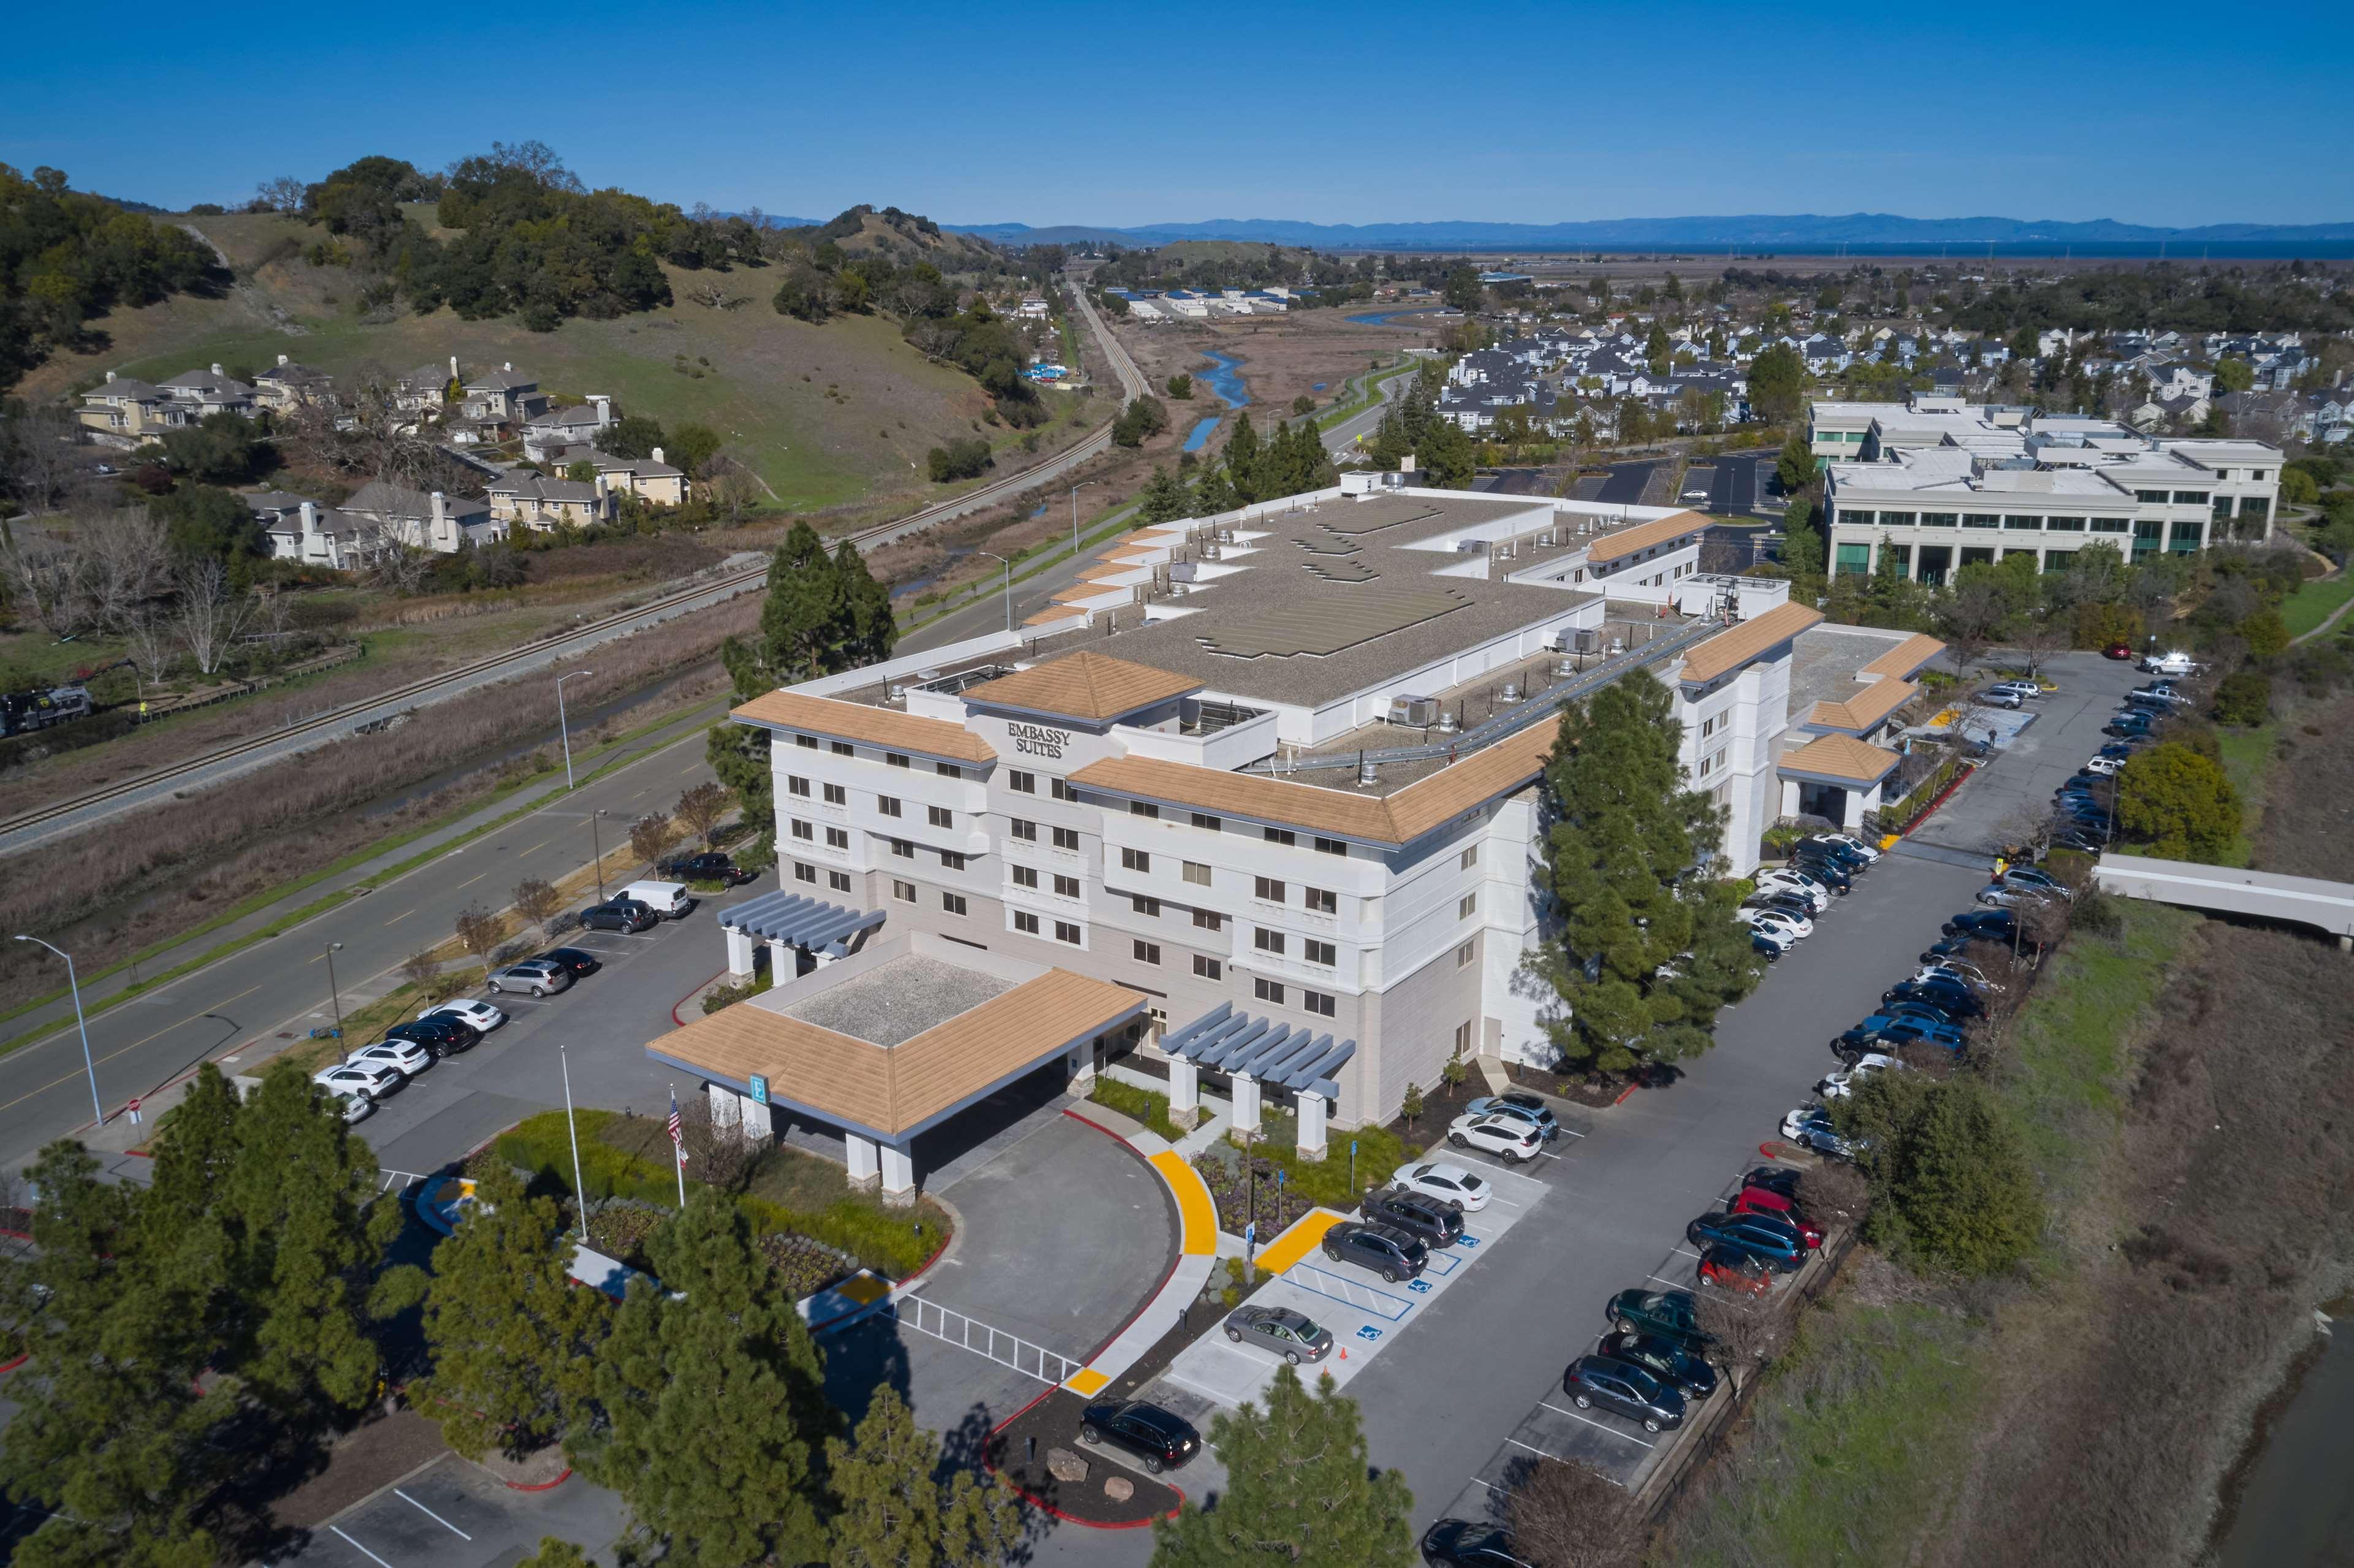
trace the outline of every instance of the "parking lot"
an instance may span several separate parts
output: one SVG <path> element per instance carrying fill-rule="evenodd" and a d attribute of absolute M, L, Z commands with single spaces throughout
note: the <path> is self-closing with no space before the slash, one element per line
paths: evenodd
<path fill-rule="evenodd" d="M 2110 661 L 2096 653 L 2067 653 L 2047 661 L 2043 671 L 2058 689 L 2028 705 L 2029 722 L 1999 748 L 1998 760 L 1982 769 L 1913 836 L 1921 843 L 1991 855 L 2007 836 L 2005 830 L 2024 816 L 2049 817 L 2053 790 L 2110 739 L 2101 732 L 2129 690 L 2149 680 L 2130 662 Z"/>
<path fill-rule="evenodd" d="M 574 1479 L 544 1492 L 517 1491 L 454 1455 L 445 1455 L 310 1532 L 307 1541 L 271 1560 L 271 1568 L 504 1568 L 535 1551 L 543 1535 L 600 1545 L 619 1534 L 624 1515 L 618 1496 Z"/>

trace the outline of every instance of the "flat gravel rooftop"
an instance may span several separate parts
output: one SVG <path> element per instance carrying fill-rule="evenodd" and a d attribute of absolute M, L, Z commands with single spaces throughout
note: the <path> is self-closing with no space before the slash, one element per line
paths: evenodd
<path fill-rule="evenodd" d="M 786 1016 L 879 1046 L 893 1047 L 1013 989 L 1015 982 L 928 957 L 908 953 L 779 1011 Z"/>

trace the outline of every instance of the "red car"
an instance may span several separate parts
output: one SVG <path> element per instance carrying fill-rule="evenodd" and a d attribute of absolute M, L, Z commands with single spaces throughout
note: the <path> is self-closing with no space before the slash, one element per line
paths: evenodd
<path fill-rule="evenodd" d="M 2134 658 L 2134 652 L 2128 644 L 2122 642 L 2114 642 L 2104 650 L 2104 656 L 2109 659 L 2119 661 L 2128 661 Z"/>
<path fill-rule="evenodd" d="M 1729 1213 L 1768 1214 L 1785 1220 L 1799 1232 L 1806 1245 L 1810 1251 L 1822 1245 L 1825 1232 L 1795 1208 L 1789 1198 L 1780 1192 L 1759 1187 L 1745 1187 L 1726 1205 Z"/>
<path fill-rule="evenodd" d="M 1737 1294 L 1762 1296 L 1771 1289 L 1772 1278 L 1768 1266 L 1755 1255 L 1733 1246 L 1718 1245 L 1710 1247 L 1701 1259 L 1698 1271 L 1701 1283 Z"/>

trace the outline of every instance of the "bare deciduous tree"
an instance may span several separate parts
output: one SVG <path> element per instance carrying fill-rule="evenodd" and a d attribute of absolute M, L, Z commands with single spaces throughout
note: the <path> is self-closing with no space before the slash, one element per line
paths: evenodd
<path fill-rule="evenodd" d="M 292 216 L 302 211 L 307 191 L 303 182 L 291 175 L 282 175 L 261 183 L 257 185 L 257 196 L 270 210 L 282 215 Z"/>
<path fill-rule="evenodd" d="M 454 933 L 461 947 L 483 964 L 487 977 L 490 955 L 494 952 L 506 935 L 505 920 L 474 903 L 460 912 L 453 923 Z"/>
<path fill-rule="evenodd" d="M 186 564 L 179 572 L 176 624 L 181 642 L 203 675 L 217 673 L 239 632 L 254 614 L 256 604 L 252 594 L 236 592 L 230 585 L 227 567 L 217 559 L 206 559 Z"/>
<path fill-rule="evenodd" d="M 80 428 L 69 412 L 53 405 L 27 405 L 0 423 L 0 496 L 12 496 L 28 512 L 37 515 L 60 509 L 87 480 L 79 448 Z"/>
<path fill-rule="evenodd" d="M 1734 1297 L 1723 1291 L 1704 1288 L 1696 1293 L 1696 1320 L 1701 1330 L 1716 1340 L 1711 1353 L 1726 1372 L 1735 1393 L 1746 1385 L 1747 1376 L 1771 1361 L 1784 1336 L 1783 1312 L 1778 1298 Z"/>
<path fill-rule="evenodd" d="M 74 544 L 81 560 L 81 580 L 92 620 L 110 631 L 122 635 L 134 620 L 148 616 L 175 586 L 171 554 L 164 524 L 143 507 L 92 509 L 77 517 Z"/>
<path fill-rule="evenodd" d="M 516 884 L 513 895 L 514 906 L 518 913 L 540 927 L 546 935 L 554 917 L 562 908 L 564 901 L 555 886 L 542 879 L 527 878 Z"/>
<path fill-rule="evenodd" d="M 1639 1560 L 1644 1536 L 1626 1490 L 1599 1471 L 1585 1464 L 1543 1457 L 1522 1468 L 1504 1504 L 1514 1553 L 1536 1568 L 1629 1568 Z"/>
<path fill-rule="evenodd" d="M 1801 1212 L 1819 1224 L 1861 1225 L 1870 1208 L 1870 1189 L 1865 1178 L 1848 1162 L 1827 1160 L 1805 1171 L 1798 1179 L 1797 1200 Z"/>
<path fill-rule="evenodd" d="M 438 1001 L 455 989 L 451 978 L 445 976 L 439 962 L 427 951 L 420 950 L 410 955 L 400 966 L 400 972 L 405 981 L 431 1000 Z"/>
<path fill-rule="evenodd" d="M 673 809 L 673 817 L 699 842 L 707 841 L 707 836 L 726 810 L 729 798 L 727 790 L 718 783 L 706 781 L 684 790 Z"/>
<path fill-rule="evenodd" d="M 9 535 L 6 556 L 9 598 L 19 612 L 28 615 L 53 637 L 62 638 L 79 630 L 84 621 L 84 599 L 80 579 L 80 559 L 75 551 L 46 535 L 11 524 L 0 523 Z"/>
<path fill-rule="evenodd" d="M 632 824 L 630 834 L 631 849 L 638 858 L 650 863 L 656 862 L 677 838 L 676 828 L 669 817 L 657 811 L 642 817 Z"/>
<path fill-rule="evenodd" d="M 177 627 L 175 616 L 164 607 L 150 604 L 130 614 L 117 629 L 133 662 L 142 691 L 166 679 L 177 659 Z"/>

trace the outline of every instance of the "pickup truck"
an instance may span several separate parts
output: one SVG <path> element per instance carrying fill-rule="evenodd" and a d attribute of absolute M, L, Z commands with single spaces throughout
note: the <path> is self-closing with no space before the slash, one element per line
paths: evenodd
<path fill-rule="evenodd" d="M 2186 677 L 2200 673 L 2203 668 L 2186 652 L 2176 651 L 2161 654 L 2147 653 L 2140 659 L 2139 667 L 2143 672 L 2163 676 Z"/>

